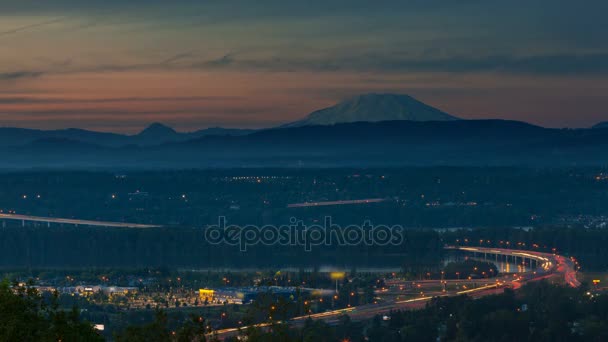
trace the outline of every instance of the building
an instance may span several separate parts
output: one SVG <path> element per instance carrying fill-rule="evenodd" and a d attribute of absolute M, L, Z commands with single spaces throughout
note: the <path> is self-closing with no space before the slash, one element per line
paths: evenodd
<path fill-rule="evenodd" d="M 213 290 L 198 290 L 202 300 L 204 295 L 205 297 L 212 293 L 213 300 L 224 302 L 240 304 L 247 304 L 257 300 L 258 296 L 265 294 L 269 294 L 276 297 L 281 297 L 292 300 L 296 297 L 298 289 L 291 287 L 281 287 L 271 286 L 269 287 L 263 286 L 261 287 L 256 287 L 234 288 L 229 287 Z"/>
<path fill-rule="evenodd" d="M 199 289 L 199 295 L 200 299 L 204 302 L 213 302 L 213 301 L 215 297 L 215 291 L 211 289 Z"/>

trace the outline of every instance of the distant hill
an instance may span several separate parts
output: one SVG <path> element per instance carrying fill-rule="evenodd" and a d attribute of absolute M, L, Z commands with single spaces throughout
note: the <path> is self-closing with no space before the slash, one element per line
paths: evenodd
<path fill-rule="evenodd" d="M 209 128 L 196 131 L 183 133 L 177 132 L 172 128 L 160 123 L 154 123 L 135 135 L 127 135 L 112 133 L 98 132 L 73 128 L 57 130 L 43 130 L 3 127 L 0 127 L 0 147 L 16 146 L 20 146 L 47 139 L 67 140 L 71 141 L 108 147 L 118 147 L 128 145 L 137 145 L 141 146 L 158 145 L 173 142 L 185 141 L 211 135 L 242 135 L 249 134 L 255 131 L 246 129 L 228 129 L 217 127 Z"/>
<path fill-rule="evenodd" d="M 17 147 L 0 147 L 0 169 L 17 168 L 86 168 L 133 169 L 268 167 L 379 167 L 440 165 L 459 166 L 523 166 L 546 167 L 603 166 L 608 158 L 608 131 L 601 129 L 550 129 L 515 121 L 494 120 L 402 121 L 365 122 L 270 129 L 239 136 L 209 135 L 190 140 L 143 146 L 129 145 L 118 147 L 102 147 L 66 139 L 44 139 Z"/>
<path fill-rule="evenodd" d="M 38 140 L 51 139 L 65 139 L 83 142 L 83 143 L 98 144 L 108 146 L 120 146 L 129 143 L 129 137 L 124 135 L 109 133 L 104 133 L 72 128 L 59 130 L 41 130 L 5 127 L 0 127 L 0 146 L 18 146 L 28 144 Z"/>
<path fill-rule="evenodd" d="M 408 95 L 392 94 L 365 94 L 348 99 L 331 107 L 315 111 L 302 120 L 287 124 L 281 127 L 296 127 L 316 125 L 332 125 L 340 123 L 393 121 L 397 120 L 418 121 L 449 121 L 458 120 L 458 118 L 423 103 Z"/>
<path fill-rule="evenodd" d="M 140 137 L 145 137 L 160 138 L 167 137 L 171 138 L 179 135 L 179 133 L 172 128 L 163 124 L 156 122 L 158 123 L 153 123 L 147 127 L 135 136 Z"/>
<path fill-rule="evenodd" d="M 142 146 L 153 145 L 159 145 L 172 142 L 186 141 L 207 136 L 235 136 L 246 135 L 255 132 L 255 130 L 247 129 L 230 129 L 218 127 L 214 127 L 191 132 L 181 133 L 176 131 L 170 127 L 160 123 L 153 123 L 136 135 L 131 136 L 132 143 Z"/>
<path fill-rule="evenodd" d="M 305 120 L 277 128 L 253 131 L 215 128 L 183 133 L 160 123 L 154 123 L 134 136 L 73 129 L 47 131 L 10 128 L 0 128 L 0 169 L 41 168 L 88 168 L 133 169 L 264 167 L 386 167 L 410 165 L 499 166 L 567 167 L 586 166 L 606 166 L 608 158 L 608 129 L 559 129 L 545 128 L 518 121 L 496 120 L 461 120 L 419 102 L 409 96 L 386 94 L 370 94 L 356 97 L 330 108 L 314 112 Z"/>
<path fill-rule="evenodd" d="M 604 121 L 606 122 L 601 122 L 593 126 L 592 128 L 596 129 L 601 128 L 608 128 L 608 121 Z"/>

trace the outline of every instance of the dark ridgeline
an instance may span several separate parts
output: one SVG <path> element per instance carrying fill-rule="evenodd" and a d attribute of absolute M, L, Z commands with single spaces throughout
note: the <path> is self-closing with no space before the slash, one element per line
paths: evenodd
<path fill-rule="evenodd" d="M 594 129 L 607 129 L 608 127 L 608 121 L 604 121 L 606 122 L 601 122 L 593 126 Z"/>
<path fill-rule="evenodd" d="M 48 131 L 0 128 L 0 168 L 9 169 L 36 168 L 125 168 L 142 169 L 244 167 L 356 167 L 418 165 L 475 165 L 571 166 L 586 165 L 605 165 L 608 155 L 608 131 L 603 129 L 605 122 L 591 129 L 549 129 L 517 121 L 497 120 L 462 120 L 422 103 L 407 95 L 383 94 L 368 94 L 355 97 L 328 108 L 313 112 L 304 119 L 276 128 L 260 130 L 246 130 L 214 128 L 187 133 L 179 133 L 167 126 L 157 123 L 151 125 L 140 133 L 132 136 L 72 129 Z"/>
<path fill-rule="evenodd" d="M 186 141 L 199 138 L 210 135 L 214 135 L 221 136 L 226 135 L 235 136 L 247 134 L 254 132 L 254 130 L 242 129 L 231 129 L 218 127 L 214 127 L 191 132 L 183 133 L 177 132 L 172 128 L 160 123 L 153 123 L 137 134 L 133 135 L 126 135 L 114 133 L 99 132 L 81 129 L 72 128 L 55 130 L 42 130 L 6 127 L 0 127 L 0 147 L 10 147 L 25 146 L 39 142 L 58 140 L 72 141 L 74 144 L 79 143 L 96 145 L 106 147 L 119 147 L 132 145 L 143 146 L 156 145 L 173 142 Z"/>
<path fill-rule="evenodd" d="M 161 168 L 268 167 L 358 167 L 417 165 L 480 165 L 568 166 L 583 165 L 605 165 L 608 158 L 608 132 L 604 129 L 549 129 L 514 121 L 493 120 L 419 121 L 356 122 L 326 126 L 311 126 L 264 130 L 241 136 L 207 136 L 181 142 L 170 142 L 152 146 L 129 145 L 121 146 L 104 146 L 88 141 L 53 137 L 30 141 L 23 145 L 0 147 L 0 167 L 4 169 L 41 167 L 58 168 L 85 168 L 92 167 L 148 169 Z"/>

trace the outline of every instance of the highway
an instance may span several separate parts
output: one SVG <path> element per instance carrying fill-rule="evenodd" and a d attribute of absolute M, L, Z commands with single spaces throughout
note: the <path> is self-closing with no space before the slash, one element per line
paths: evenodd
<path fill-rule="evenodd" d="M 437 296 L 426 296 L 422 297 L 399 301 L 394 301 L 375 304 L 368 304 L 355 307 L 341 309 L 319 313 L 296 317 L 288 321 L 289 325 L 292 327 L 300 328 L 304 326 L 305 321 L 309 318 L 316 320 L 323 320 L 330 325 L 334 325 L 338 324 L 341 316 L 347 313 L 353 321 L 369 320 L 378 315 L 388 314 L 392 311 L 399 310 L 408 310 L 421 309 L 425 307 L 426 302 Z M 475 289 L 460 291 L 453 294 L 442 294 L 441 296 L 468 294 L 476 298 L 487 295 L 500 293 L 505 288 L 495 284 L 487 284 Z M 240 330 L 246 330 L 248 326 L 237 328 L 230 328 L 214 331 L 215 335 L 221 340 L 238 336 Z M 255 325 L 255 327 L 264 328 L 271 326 L 268 322 Z"/>
<path fill-rule="evenodd" d="M 75 225 L 90 226 L 107 227 L 130 228 L 156 228 L 161 226 L 157 225 L 153 225 L 121 222 L 111 222 L 87 220 L 73 219 L 49 217 L 44 217 L 13 214 L 6 214 L 2 213 L 0 216 L 0 220 L 14 220 L 26 222 L 40 222 L 49 224 L 53 223 Z"/>
<path fill-rule="evenodd" d="M 535 251 L 519 250 L 500 248 L 474 247 L 462 246 L 447 246 L 446 249 L 458 250 L 482 254 L 508 256 L 514 258 L 521 258 L 525 259 L 536 260 L 545 271 L 554 275 L 563 276 L 565 282 L 572 287 L 578 287 L 582 284 L 576 279 L 576 272 L 574 263 L 570 259 L 556 254 L 539 252 Z"/>
<path fill-rule="evenodd" d="M 538 262 L 538 271 L 527 272 L 514 277 L 510 275 L 494 279 L 495 283 L 488 282 L 476 288 L 439 294 L 438 296 L 455 296 L 465 294 L 475 298 L 501 293 L 507 287 L 517 290 L 525 283 L 556 277 L 562 277 L 569 286 L 574 287 L 580 286 L 580 282 L 576 279 L 576 271 L 572 260 L 555 254 L 532 251 L 494 248 L 446 246 L 446 249 L 459 250 L 476 253 L 482 253 L 532 259 Z M 338 324 L 341 315 L 348 314 L 353 321 L 367 320 L 379 315 L 387 314 L 391 311 L 398 310 L 411 310 L 425 308 L 426 302 L 437 296 L 426 295 L 416 298 L 404 300 L 395 300 L 373 304 L 369 304 L 348 308 L 302 316 L 291 319 L 288 323 L 293 327 L 302 327 L 307 318 L 323 320 L 331 325 Z M 239 335 L 239 328 L 229 328 L 213 332 L 221 340 Z M 266 328 L 270 326 L 269 322 L 256 325 L 256 327 Z M 240 327 L 244 330 L 248 327 Z"/>
<path fill-rule="evenodd" d="M 558 272 L 564 274 L 565 279 L 566 283 L 573 287 L 578 287 L 581 285 L 580 281 L 576 277 L 576 272 L 574 263 L 569 259 L 562 256 L 556 255 L 557 264 Z"/>

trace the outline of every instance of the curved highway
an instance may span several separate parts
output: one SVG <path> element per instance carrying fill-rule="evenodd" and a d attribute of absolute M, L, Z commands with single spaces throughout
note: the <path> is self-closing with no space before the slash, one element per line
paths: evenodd
<path fill-rule="evenodd" d="M 488 283 L 477 288 L 442 294 L 438 296 L 455 296 L 465 294 L 475 298 L 501 293 L 506 286 L 517 290 L 525 283 L 555 277 L 562 277 L 569 286 L 574 287 L 580 286 L 580 282 L 576 278 L 576 272 L 574 264 L 570 259 L 555 254 L 532 251 L 481 247 L 455 246 L 446 246 L 445 249 L 460 250 L 467 252 L 483 253 L 495 255 L 499 255 L 536 260 L 541 272 L 530 272 L 521 274 L 516 278 L 501 282 L 496 279 L 496 283 Z M 355 307 L 296 317 L 288 321 L 292 327 L 302 327 L 307 318 L 323 320 L 329 324 L 337 324 L 341 315 L 348 314 L 352 320 L 368 320 L 378 315 L 387 314 L 391 311 L 398 310 L 419 309 L 425 307 L 426 302 L 437 296 L 425 296 L 411 299 L 398 301 L 398 300 L 375 304 L 368 304 Z M 248 327 L 231 328 L 215 331 L 214 335 L 221 340 L 239 335 L 240 329 L 244 330 Z M 269 327 L 270 323 L 263 323 L 255 326 L 264 328 Z"/>
<path fill-rule="evenodd" d="M 571 259 L 556 254 L 533 251 L 508 249 L 502 248 L 473 247 L 463 246 L 446 246 L 445 249 L 458 250 L 468 252 L 484 254 L 505 256 L 515 258 L 519 258 L 535 260 L 542 266 L 544 266 L 546 273 L 556 276 L 562 276 L 567 284 L 572 287 L 579 287 L 581 284 L 576 277 L 576 271 L 574 263 Z"/>

